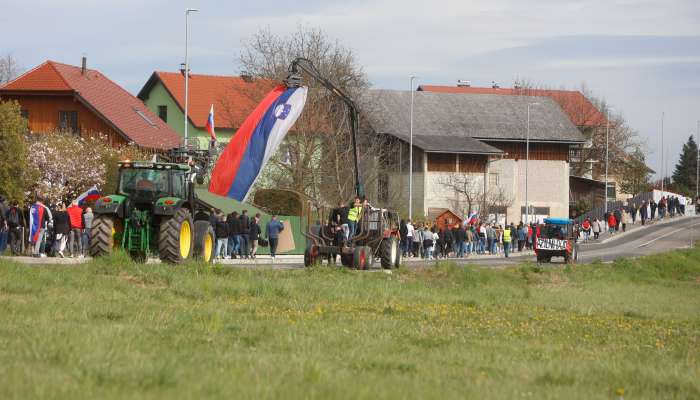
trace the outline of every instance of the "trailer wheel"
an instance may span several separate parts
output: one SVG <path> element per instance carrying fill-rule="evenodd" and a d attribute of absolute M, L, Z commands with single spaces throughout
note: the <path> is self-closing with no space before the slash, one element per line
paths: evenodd
<path fill-rule="evenodd" d="M 366 260 L 366 265 L 365 269 L 372 269 L 373 265 L 374 265 L 374 254 L 373 249 L 369 246 L 365 246 Z"/>
<path fill-rule="evenodd" d="M 400 263 L 400 254 L 398 242 L 397 238 L 392 236 L 381 241 L 379 253 L 380 251 L 381 264 L 382 268 L 386 269 L 397 268 Z"/>
<path fill-rule="evenodd" d="M 108 255 L 112 253 L 114 247 L 117 246 L 116 236 L 118 229 L 121 224 L 115 223 L 115 215 L 107 214 L 99 214 L 93 221 L 90 232 L 89 252 L 92 257 L 98 257 Z"/>
<path fill-rule="evenodd" d="M 365 246 L 358 246 L 354 249 L 352 267 L 358 269 L 367 269 L 367 254 Z"/>
<path fill-rule="evenodd" d="M 192 219 L 188 210 L 184 208 L 180 208 L 173 216 L 161 222 L 160 228 L 160 232 L 158 240 L 159 256 L 162 261 L 174 264 L 178 264 L 191 257 L 193 248 L 193 226 Z"/>
<path fill-rule="evenodd" d="M 304 263 L 305 267 L 310 267 L 317 263 L 318 261 L 318 249 L 317 247 L 312 245 L 304 251 Z"/>
<path fill-rule="evenodd" d="M 195 237 L 194 246 L 194 256 L 205 263 L 212 264 L 214 260 L 215 238 L 215 233 L 209 222 L 204 220 L 194 221 L 194 239 Z"/>

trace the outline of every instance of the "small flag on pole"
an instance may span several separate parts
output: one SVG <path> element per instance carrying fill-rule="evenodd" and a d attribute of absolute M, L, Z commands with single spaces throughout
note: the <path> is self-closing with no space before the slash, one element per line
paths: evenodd
<path fill-rule="evenodd" d="M 95 185 L 89 189 L 85 192 L 78 196 L 74 201 L 75 202 L 82 206 L 84 203 L 90 201 L 95 200 L 101 197 L 101 194 L 96 185 Z"/>
<path fill-rule="evenodd" d="M 211 135 L 212 140 L 216 140 L 215 128 L 214 119 L 214 114 L 213 103 L 211 106 L 209 115 L 206 124 L 206 128 L 207 132 Z"/>

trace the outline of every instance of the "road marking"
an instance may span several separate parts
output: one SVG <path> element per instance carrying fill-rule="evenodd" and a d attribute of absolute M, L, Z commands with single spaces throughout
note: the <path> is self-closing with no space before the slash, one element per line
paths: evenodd
<path fill-rule="evenodd" d="M 700 223 L 699 223 L 692 225 L 678 229 L 653 239 L 650 241 L 640 245 L 637 247 L 640 248 L 645 247 L 659 240 L 664 238 L 681 231 L 700 225 Z"/>

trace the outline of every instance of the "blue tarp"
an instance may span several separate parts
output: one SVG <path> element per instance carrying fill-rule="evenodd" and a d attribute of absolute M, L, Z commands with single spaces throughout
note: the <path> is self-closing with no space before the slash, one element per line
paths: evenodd
<path fill-rule="evenodd" d="M 545 224 L 558 225 L 566 225 L 573 224 L 573 220 L 569 219 L 561 218 L 545 218 L 544 221 Z"/>

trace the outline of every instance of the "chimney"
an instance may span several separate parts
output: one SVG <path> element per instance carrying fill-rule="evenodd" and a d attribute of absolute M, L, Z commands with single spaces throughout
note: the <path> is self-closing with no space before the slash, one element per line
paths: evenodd
<path fill-rule="evenodd" d="M 500 86 L 496 81 L 492 81 L 492 88 L 495 89 L 499 89 L 500 87 Z"/>
<path fill-rule="evenodd" d="M 86 57 L 84 56 L 83 55 L 82 60 L 81 72 L 84 76 L 86 72 Z"/>
<path fill-rule="evenodd" d="M 252 75 L 246 71 L 242 71 L 240 74 L 240 77 L 244 82 L 249 83 L 253 82 L 254 79 Z"/>
<path fill-rule="evenodd" d="M 459 79 L 457 82 L 457 87 L 471 87 L 471 83 L 469 80 L 465 80 Z"/>

